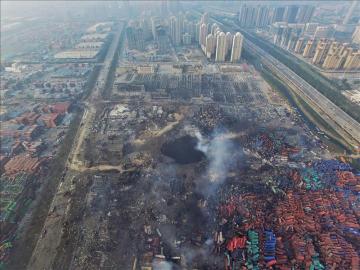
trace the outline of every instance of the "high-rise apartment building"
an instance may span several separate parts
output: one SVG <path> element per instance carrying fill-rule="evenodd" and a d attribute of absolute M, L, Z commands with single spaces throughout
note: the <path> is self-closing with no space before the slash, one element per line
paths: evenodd
<path fill-rule="evenodd" d="M 223 62 L 225 61 L 226 45 L 226 37 L 224 32 L 221 32 L 217 37 L 216 49 L 216 53 L 215 60 L 217 62 Z"/>
<path fill-rule="evenodd" d="M 345 61 L 346 63 L 346 58 L 350 52 L 348 49 L 350 45 L 346 43 L 342 44 L 338 43 L 340 42 L 333 42 L 330 46 L 329 50 L 323 63 L 322 67 L 326 69 L 337 69 L 341 68 L 344 63 Z"/>
<path fill-rule="evenodd" d="M 197 31 L 196 30 L 196 24 L 192 21 L 190 21 L 189 24 L 189 33 L 191 36 L 192 42 L 196 41 L 197 37 L 196 36 Z"/>
<path fill-rule="evenodd" d="M 200 23 L 201 21 L 202 24 L 206 24 L 207 26 L 209 18 L 209 15 L 206 11 L 201 17 Z"/>
<path fill-rule="evenodd" d="M 285 27 L 281 36 L 281 39 L 280 46 L 286 48 L 288 45 L 288 43 L 290 39 L 291 34 L 293 29 L 292 28 L 288 26 L 289 27 Z"/>
<path fill-rule="evenodd" d="M 298 12 L 297 17 L 296 19 L 297 23 L 306 23 L 310 22 L 311 19 L 315 11 L 315 7 L 310 5 L 304 5 L 300 6 Z"/>
<path fill-rule="evenodd" d="M 291 33 L 290 39 L 287 45 L 287 50 L 292 51 L 296 50 L 295 49 L 298 38 L 298 37 L 295 33 Z"/>
<path fill-rule="evenodd" d="M 179 20 L 174 16 L 173 15 L 170 19 L 169 24 L 170 24 L 169 26 L 170 36 L 172 41 L 174 45 L 179 45 L 181 42 L 180 24 Z"/>
<path fill-rule="evenodd" d="M 266 6 L 260 6 L 257 10 L 256 16 L 256 20 L 255 24 L 257 26 L 255 27 L 262 28 L 268 25 L 269 23 L 269 8 Z"/>
<path fill-rule="evenodd" d="M 299 54 L 303 52 L 303 48 L 305 43 L 305 39 L 303 38 L 299 38 L 297 42 L 296 43 L 295 47 L 294 52 Z"/>
<path fill-rule="evenodd" d="M 145 40 L 149 40 L 153 38 L 151 29 L 149 22 L 147 18 L 142 18 L 140 21 L 140 27 L 143 29 L 144 37 Z"/>
<path fill-rule="evenodd" d="M 216 43 L 216 39 L 213 34 L 210 33 L 206 38 L 206 49 L 205 51 L 206 57 L 210 59 L 214 53 L 215 51 Z"/>
<path fill-rule="evenodd" d="M 308 58 L 313 56 L 315 48 L 315 40 L 313 39 L 309 39 L 311 40 L 308 40 L 305 46 L 303 54 L 303 57 Z"/>
<path fill-rule="evenodd" d="M 295 23 L 296 21 L 297 14 L 299 9 L 299 7 L 295 5 L 289 5 L 291 6 L 286 6 L 284 16 L 284 21 L 288 22 L 289 23 Z"/>
<path fill-rule="evenodd" d="M 199 40 L 200 35 L 200 31 L 201 23 L 199 22 L 195 24 L 195 34 L 194 32 L 195 37 L 194 40 L 200 44 L 200 38 Z"/>
<path fill-rule="evenodd" d="M 161 19 L 158 17 L 151 17 L 151 29 L 154 41 L 155 40 L 157 40 L 157 29 L 160 25 L 161 27 Z"/>
<path fill-rule="evenodd" d="M 219 26 L 215 23 L 213 23 L 211 27 L 211 34 L 214 35 L 215 35 L 217 29 L 219 29 Z"/>
<path fill-rule="evenodd" d="M 145 49 L 145 45 L 143 29 L 139 27 L 137 23 L 133 22 L 130 22 L 128 27 L 126 29 L 126 34 L 128 45 L 129 48 L 132 49 L 141 50 L 141 51 Z"/>
<path fill-rule="evenodd" d="M 225 55 L 227 56 L 231 51 L 233 42 L 233 35 L 229 32 L 227 32 L 226 35 L 226 43 L 225 47 L 226 47 L 225 51 L 226 51 Z"/>
<path fill-rule="evenodd" d="M 243 6 L 242 4 L 239 14 L 239 22 L 241 27 L 251 28 L 255 26 L 257 14 L 257 10 L 255 6 L 251 6 L 244 4 Z"/>
<path fill-rule="evenodd" d="M 199 39 L 199 43 L 205 53 L 206 42 L 206 38 L 208 33 L 208 28 L 206 24 L 204 22 L 200 27 Z"/>
<path fill-rule="evenodd" d="M 278 26 L 275 26 L 273 32 L 274 30 L 274 35 L 273 42 L 274 44 L 279 45 L 281 44 L 282 35 L 284 31 L 284 26 L 280 25 L 276 25 Z"/>
<path fill-rule="evenodd" d="M 360 46 L 360 25 L 359 25 L 357 26 L 356 26 L 355 30 L 352 36 L 352 42 L 356 44 L 359 44 Z"/>
<path fill-rule="evenodd" d="M 273 14 L 272 23 L 277 22 L 279 22 L 284 21 L 285 7 L 275 7 L 273 10 Z"/>
<path fill-rule="evenodd" d="M 315 54 L 312 60 L 312 63 L 318 65 L 322 63 L 326 55 L 329 48 L 329 42 L 325 39 L 323 39 L 318 42 L 318 43 L 315 50 Z"/>
<path fill-rule="evenodd" d="M 184 35 L 183 33 L 182 40 L 183 44 L 186 45 L 190 45 L 192 43 L 192 39 L 190 34 L 189 33 L 185 33 Z"/>
<path fill-rule="evenodd" d="M 349 52 L 349 55 L 348 55 L 344 64 L 344 69 L 349 70 L 360 69 L 360 52 L 358 51 L 356 52 Z"/>
<path fill-rule="evenodd" d="M 169 48 L 168 43 L 168 35 L 167 35 L 164 27 L 160 25 L 161 26 L 156 27 L 156 42 L 158 50 L 157 51 L 158 54 L 165 54 L 167 53 Z"/>
<path fill-rule="evenodd" d="M 230 62 L 235 63 L 239 61 L 241 57 L 242 48 L 243 42 L 243 36 L 238 32 L 234 35 L 233 40 L 231 54 Z"/>

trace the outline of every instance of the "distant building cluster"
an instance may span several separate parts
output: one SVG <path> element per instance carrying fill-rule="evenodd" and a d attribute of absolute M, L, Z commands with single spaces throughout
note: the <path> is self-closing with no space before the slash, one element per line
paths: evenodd
<path fill-rule="evenodd" d="M 75 45 L 75 48 L 57 53 L 54 58 L 59 60 L 74 59 L 91 59 L 96 57 L 99 53 L 107 39 L 111 30 L 112 23 L 108 22 L 102 22 L 94 25 L 90 27 L 86 30 L 86 34 L 82 36 L 79 43 Z"/>
<path fill-rule="evenodd" d="M 240 9 L 238 18 L 240 26 L 246 28 L 261 28 L 276 22 L 299 23 L 306 23 L 310 21 L 313 15 L 315 10 L 315 6 L 309 5 L 292 5 L 275 7 L 271 7 L 260 5 L 250 4 L 243 4 Z"/>
<path fill-rule="evenodd" d="M 356 8 L 356 1 L 354 1 L 347 12 L 345 18 L 338 24 L 333 24 L 323 25 L 311 21 L 315 11 L 315 6 L 311 5 L 288 5 L 272 7 L 263 5 L 257 6 L 253 4 L 245 4 L 241 6 L 238 16 L 238 22 L 240 27 L 247 29 L 255 28 L 274 44 L 284 49 L 309 59 L 311 63 L 320 67 L 326 70 L 356 70 L 360 68 L 360 55 L 359 51 L 360 39 L 360 26 L 349 24 Z"/>
<path fill-rule="evenodd" d="M 134 49 L 141 50 L 141 51 L 145 49 L 145 35 L 143 27 L 141 27 L 139 23 L 135 21 L 130 21 L 128 26 L 126 29 L 126 31 L 128 46 L 130 49 Z"/>
<path fill-rule="evenodd" d="M 146 41 L 154 41 L 157 49 L 157 54 L 166 54 L 169 50 L 169 41 L 167 33 L 166 26 L 162 19 L 156 16 L 148 18 L 144 13 L 139 21 L 131 20 L 128 24 L 126 29 L 126 33 L 128 49 L 133 50 L 144 51 L 146 46 Z"/>
<path fill-rule="evenodd" d="M 148 16 L 144 12 L 138 21 L 131 20 L 126 28 L 126 32 L 128 49 L 132 50 L 145 51 L 146 47 L 146 42 L 150 41 L 154 41 L 157 50 L 157 54 L 162 55 L 168 53 L 170 48 L 170 41 L 174 46 L 187 45 L 191 45 L 197 40 L 198 34 L 198 29 L 196 24 L 190 17 L 189 12 L 183 13 L 181 12 L 176 15 L 173 15 L 167 18 L 161 18 L 157 16 Z M 165 12 L 164 16 L 168 14 Z"/>
<path fill-rule="evenodd" d="M 275 23 L 271 28 L 271 32 L 273 36 L 273 43 L 287 50 L 300 55 L 305 58 L 310 58 L 312 63 L 325 69 L 336 70 L 338 69 L 353 70 L 360 68 L 360 53 L 355 44 L 346 43 L 337 41 L 335 38 L 328 38 L 332 36 L 332 31 L 331 27 L 318 26 L 314 27 L 311 23 L 304 26 L 297 24 L 287 24 Z M 354 35 L 356 39 L 356 31 Z"/>
<path fill-rule="evenodd" d="M 194 23 L 194 22 L 187 19 L 187 14 L 183 14 L 181 11 L 177 16 L 171 16 L 169 22 L 169 30 L 171 39 L 173 43 L 173 44 L 177 46 L 181 44 L 185 45 L 189 45 L 191 44 L 196 40 L 197 28 L 198 25 Z"/>
<path fill-rule="evenodd" d="M 209 30 L 208 18 L 208 14 L 206 13 L 201 16 L 199 35 L 199 43 L 203 51 L 206 55 L 208 59 L 215 58 L 215 62 L 222 62 L 229 61 L 235 63 L 239 61 L 241 56 L 243 41 L 243 36 L 238 32 L 234 35 L 229 32 L 225 34 L 216 23 L 212 24 Z"/>
<path fill-rule="evenodd" d="M 128 49 L 133 50 L 146 51 L 146 41 L 154 41 L 157 50 L 156 53 L 161 55 L 169 52 L 170 44 L 176 47 L 181 46 L 187 46 L 195 44 L 199 44 L 202 50 L 208 59 L 213 59 L 217 62 L 222 62 L 229 61 L 236 64 L 240 59 L 242 50 L 243 36 L 239 33 L 232 34 L 231 32 L 224 33 L 217 24 L 210 25 L 208 22 L 208 13 L 203 14 L 200 21 L 196 22 L 189 12 L 184 13 L 180 12 L 170 16 L 166 19 L 162 19 L 156 16 L 151 17 L 148 19 L 143 15 L 139 21 L 130 21 L 126 29 L 127 41 Z"/>

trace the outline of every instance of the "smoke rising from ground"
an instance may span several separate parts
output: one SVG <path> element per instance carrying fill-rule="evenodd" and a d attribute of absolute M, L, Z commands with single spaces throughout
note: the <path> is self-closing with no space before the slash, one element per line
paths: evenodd
<path fill-rule="evenodd" d="M 207 178 L 208 184 L 203 191 L 207 195 L 211 195 L 215 189 L 225 181 L 228 174 L 229 170 L 239 156 L 238 155 L 242 153 L 241 149 L 236 150 L 237 146 L 233 142 L 227 131 L 223 129 L 219 130 L 215 130 L 211 135 L 209 139 L 205 139 L 200 132 L 201 131 L 195 130 L 194 135 L 198 140 L 197 149 L 203 152 L 206 156 L 209 161 L 209 165 L 207 169 L 205 177 Z"/>

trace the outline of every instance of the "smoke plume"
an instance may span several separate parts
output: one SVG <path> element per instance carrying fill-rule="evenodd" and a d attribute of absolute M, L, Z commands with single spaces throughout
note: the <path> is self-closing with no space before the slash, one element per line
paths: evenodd
<path fill-rule="evenodd" d="M 229 170 L 231 166 L 234 162 L 236 156 L 241 153 L 240 149 L 236 150 L 235 146 L 231 139 L 231 136 L 227 136 L 228 132 L 225 130 L 215 130 L 208 140 L 203 137 L 199 131 L 195 131 L 194 135 L 196 136 L 198 140 L 197 149 L 203 152 L 206 156 L 209 161 L 209 165 L 206 172 L 207 186 L 202 188 L 208 195 L 224 182 L 227 176 Z"/>

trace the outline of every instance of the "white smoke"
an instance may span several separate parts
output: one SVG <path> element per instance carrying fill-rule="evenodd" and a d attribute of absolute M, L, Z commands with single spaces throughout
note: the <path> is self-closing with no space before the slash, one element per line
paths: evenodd
<path fill-rule="evenodd" d="M 208 152 L 205 154 L 209 157 L 210 162 L 208 170 L 208 175 L 210 182 L 220 184 L 224 182 L 225 180 L 231 163 L 232 151 L 231 151 L 233 146 L 232 142 L 228 139 L 223 137 L 219 134 L 215 134 L 214 138 L 210 141 L 209 148 Z"/>
<path fill-rule="evenodd" d="M 199 130 L 195 130 L 194 134 L 198 141 L 196 148 L 197 149 L 205 154 L 208 152 L 209 148 L 209 141 L 206 141 L 203 137 Z"/>
<path fill-rule="evenodd" d="M 231 140 L 231 136 L 226 136 L 227 132 L 224 130 L 220 131 L 216 131 L 212 134 L 211 139 L 207 140 L 203 137 L 199 130 L 195 130 L 194 134 L 198 140 L 198 143 L 196 148 L 204 153 L 210 162 L 207 172 L 207 177 L 210 182 L 214 184 L 218 185 L 224 182 L 226 178 L 229 168 L 233 161 L 234 148 L 235 146 Z"/>
<path fill-rule="evenodd" d="M 165 261 L 156 261 L 158 262 L 153 262 L 152 265 L 153 269 L 156 270 L 172 270 L 173 268 L 173 264 L 169 262 Z"/>

